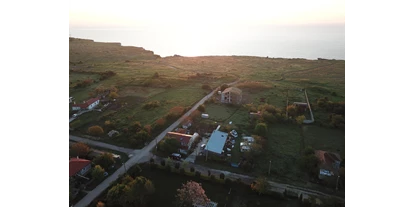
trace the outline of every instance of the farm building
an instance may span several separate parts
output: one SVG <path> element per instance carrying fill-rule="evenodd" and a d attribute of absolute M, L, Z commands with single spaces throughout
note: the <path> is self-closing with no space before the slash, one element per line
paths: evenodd
<path fill-rule="evenodd" d="M 327 176 L 329 177 L 338 175 L 339 166 L 341 161 L 340 155 L 336 153 L 328 152 L 320 150 L 316 150 L 315 153 L 316 157 L 320 160 L 320 166 L 319 164 L 320 171 L 319 178 L 322 179 Z"/>
<path fill-rule="evenodd" d="M 228 133 L 223 132 L 217 130 L 217 129 L 215 130 L 214 130 L 210 137 L 210 138 L 205 148 L 207 151 L 215 153 L 220 155 L 226 142 L 228 135 Z"/>
<path fill-rule="evenodd" d="M 235 87 L 228 87 L 230 88 L 226 88 L 221 94 L 221 102 L 224 103 L 240 104 L 242 100 L 242 90 Z"/>
<path fill-rule="evenodd" d="M 199 135 L 198 133 L 194 133 L 193 135 L 186 134 L 174 132 L 168 132 L 167 135 L 167 137 L 173 138 L 180 142 L 181 146 L 179 150 L 181 153 L 186 154 L 187 154 L 188 150 L 190 150 L 192 145 L 194 141 Z"/>
<path fill-rule="evenodd" d="M 293 105 L 302 109 L 306 110 L 308 108 L 308 104 L 303 102 L 294 102 Z"/>
<path fill-rule="evenodd" d="M 74 103 L 72 106 L 72 110 L 73 110 L 76 111 L 74 110 L 88 109 L 88 110 L 92 109 L 98 105 L 100 101 L 100 98 L 93 98 L 88 100 L 83 102 L 84 103 L 78 104 Z"/>

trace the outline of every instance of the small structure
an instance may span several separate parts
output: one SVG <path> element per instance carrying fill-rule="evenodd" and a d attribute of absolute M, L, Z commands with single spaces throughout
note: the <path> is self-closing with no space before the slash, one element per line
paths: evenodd
<path fill-rule="evenodd" d="M 99 97 L 95 98 L 93 98 L 83 102 L 84 103 L 78 104 L 74 103 L 72 106 L 72 110 L 73 110 L 76 111 L 74 110 L 88 109 L 88 110 L 92 109 L 98 105 L 100 101 Z"/>
<path fill-rule="evenodd" d="M 207 151 L 221 155 L 222 151 L 227 139 L 228 135 L 228 133 L 223 132 L 216 130 L 214 130 L 210 137 L 210 138 L 205 148 Z"/>
<path fill-rule="evenodd" d="M 242 90 L 235 87 L 228 87 L 230 88 L 226 88 L 221 94 L 221 102 L 223 103 L 240 104 L 242 100 Z"/>
<path fill-rule="evenodd" d="M 73 97 L 69 97 L 69 103 L 72 103 L 74 98 Z"/>
<path fill-rule="evenodd" d="M 210 201 L 208 203 L 204 204 L 193 204 L 193 207 L 217 207 L 218 205 L 218 203 Z"/>
<path fill-rule="evenodd" d="M 182 128 L 185 129 L 187 129 L 191 127 L 192 125 L 192 121 L 191 120 L 187 120 L 182 124 Z"/>
<path fill-rule="evenodd" d="M 77 158 L 71 158 L 69 162 L 69 175 L 70 177 L 78 175 L 83 176 L 88 173 L 91 168 L 91 161 L 89 160 Z"/>
<path fill-rule="evenodd" d="M 201 117 L 204 118 L 209 118 L 209 115 L 207 114 L 203 114 L 205 113 L 201 114 Z"/>
<path fill-rule="evenodd" d="M 254 142 L 254 138 L 252 137 L 244 136 L 241 138 L 245 141 L 243 142 L 253 143 Z"/>
<path fill-rule="evenodd" d="M 108 132 L 108 136 L 111 137 L 119 135 L 119 132 L 115 130 L 110 130 L 112 131 Z"/>
<path fill-rule="evenodd" d="M 340 163 L 341 161 L 340 155 L 336 153 L 323 151 L 321 150 L 316 150 L 315 153 L 316 157 L 320 160 L 320 164 L 319 166 L 320 170 L 319 177 L 321 179 L 332 176 L 339 175 L 339 171 L 338 173 Z"/>
<path fill-rule="evenodd" d="M 184 154 L 187 154 L 188 150 L 190 150 L 192 145 L 194 141 L 199 135 L 198 133 L 194 133 L 193 135 L 185 134 L 174 132 L 168 132 L 167 135 L 168 137 L 173 138 L 180 142 L 180 147 L 179 151 Z"/>
<path fill-rule="evenodd" d="M 293 105 L 299 108 L 306 110 L 308 108 L 308 104 L 304 102 L 294 102 Z"/>

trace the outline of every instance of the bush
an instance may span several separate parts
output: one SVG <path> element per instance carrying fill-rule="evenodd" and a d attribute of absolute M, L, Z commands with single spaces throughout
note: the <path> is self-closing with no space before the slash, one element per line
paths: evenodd
<path fill-rule="evenodd" d="M 216 179 L 214 175 L 210 175 L 210 180 L 214 180 L 213 181 Z"/>
<path fill-rule="evenodd" d="M 194 167 L 191 167 L 190 170 L 192 173 L 195 171 Z"/>
<path fill-rule="evenodd" d="M 201 173 L 198 171 L 195 172 L 195 177 L 200 178 L 201 177 Z"/>
<path fill-rule="evenodd" d="M 178 163 L 175 163 L 175 168 L 178 169 L 180 168 L 180 163 L 176 162 Z"/>
<path fill-rule="evenodd" d="M 209 169 L 208 171 L 208 176 L 212 175 L 211 174 L 211 171 Z"/>
<path fill-rule="evenodd" d="M 197 109 L 197 110 L 201 112 L 205 112 L 205 106 L 203 105 L 199 105 Z"/>
<path fill-rule="evenodd" d="M 160 102 L 158 101 L 150 101 L 152 102 L 145 103 L 143 107 L 144 109 L 149 110 L 160 106 Z"/>
<path fill-rule="evenodd" d="M 184 168 L 180 168 L 180 172 L 181 174 L 185 174 L 185 169 Z"/>
<path fill-rule="evenodd" d="M 221 173 L 220 175 L 220 179 L 224 179 L 225 177 L 224 173 Z"/>
<path fill-rule="evenodd" d="M 102 135 L 104 132 L 103 128 L 99 126 L 95 125 L 96 126 L 92 126 L 88 128 L 88 133 L 95 136 Z"/>
<path fill-rule="evenodd" d="M 203 84 L 202 87 L 202 89 L 207 90 L 211 90 L 211 87 L 209 85 L 205 84 Z"/>
<path fill-rule="evenodd" d="M 166 164 L 165 160 L 162 160 L 161 163 L 162 166 L 165 166 Z"/>

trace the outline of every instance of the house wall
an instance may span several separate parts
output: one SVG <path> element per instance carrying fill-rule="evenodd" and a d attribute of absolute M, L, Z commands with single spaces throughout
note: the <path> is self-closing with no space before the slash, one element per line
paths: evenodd
<path fill-rule="evenodd" d="M 72 106 L 72 110 L 77 111 L 75 110 L 80 110 L 80 107 L 76 106 Z"/>
<path fill-rule="evenodd" d="M 91 164 L 89 164 L 83 168 L 78 174 L 82 175 L 82 176 L 86 174 L 91 168 Z"/>
<path fill-rule="evenodd" d="M 98 100 L 96 101 L 90 105 L 88 107 L 89 110 L 94 108 L 95 107 L 99 104 L 100 100 Z"/>

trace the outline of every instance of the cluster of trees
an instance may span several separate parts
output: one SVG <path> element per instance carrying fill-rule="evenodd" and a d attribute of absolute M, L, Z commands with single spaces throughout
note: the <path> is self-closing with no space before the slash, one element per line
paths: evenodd
<path fill-rule="evenodd" d="M 152 101 L 144 104 L 143 109 L 150 110 L 155 108 L 161 106 L 160 102 L 158 101 Z"/>
<path fill-rule="evenodd" d="M 335 102 L 329 101 L 327 97 L 323 98 L 321 98 L 317 99 L 317 107 L 326 111 L 327 112 L 331 113 L 329 117 L 329 125 L 334 128 L 344 129 L 345 127 L 345 102 Z"/>
<path fill-rule="evenodd" d="M 79 81 L 79 82 L 75 84 L 74 88 L 76 89 L 79 88 L 83 88 L 88 86 L 92 84 L 93 82 L 94 84 L 94 80 L 89 78 L 82 81 Z"/>
<path fill-rule="evenodd" d="M 174 120 L 178 118 L 185 113 L 186 109 L 184 107 L 180 106 L 176 106 L 172 108 L 166 116 L 165 118 L 170 121 Z"/>
<path fill-rule="evenodd" d="M 112 187 L 108 192 L 106 198 L 108 204 L 115 206 L 145 206 L 151 196 L 155 192 L 155 188 L 151 180 L 141 176 L 137 177 L 134 179 L 128 175 L 122 179 L 122 182 Z"/>
<path fill-rule="evenodd" d="M 316 156 L 315 154 L 315 150 L 311 147 L 310 146 L 306 147 L 303 154 L 299 159 L 299 167 L 305 172 L 314 177 L 318 175 L 319 172 L 318 165 L 320 161 L 319 160 Z"/>

